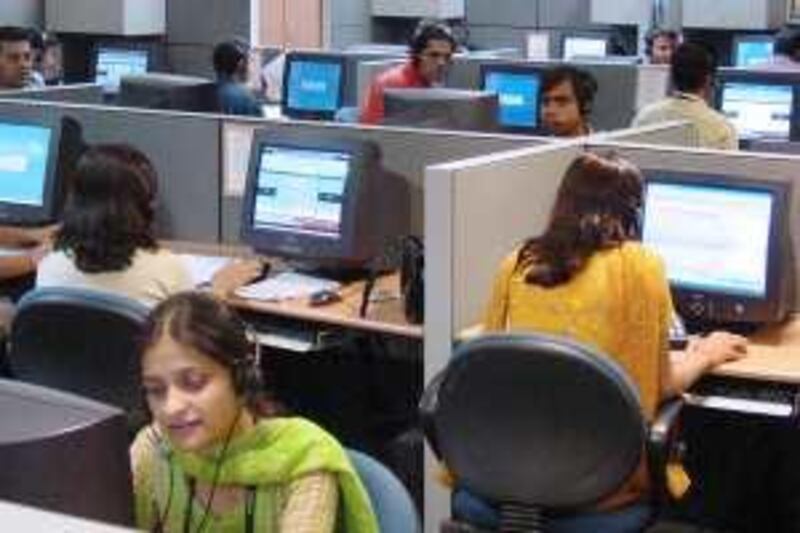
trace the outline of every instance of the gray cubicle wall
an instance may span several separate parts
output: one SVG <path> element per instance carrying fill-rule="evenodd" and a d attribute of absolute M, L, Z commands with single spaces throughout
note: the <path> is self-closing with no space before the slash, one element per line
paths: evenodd
<path fill-rule="evenodd" d="M 5 99 L 15 99 L 36 100 L 54 102 L 68 102 L 82 104 L 101 104 L 103 101 L 102 89 L 100 85 L 89 83 L 84 84 L 76 84 L 41 87 L 43 88 L 0 91 L 0 98 Z"/>
<path fill-rule="evenodd" d="M 570 65 L 586 70 L 596 78 L 599 88 L 595 98 L 590 122 L 596 130 L 610 130 L 623 128 L 629 125 L 636 111 L 637 91 L 639 75 L 637 65 L 595 62 L 570 63 Z M 498 63 L 498 60 L 465 57 L 455 59 L 448 74 L 447 85 L 458 88 L 479 89 L 481 64 Z M 527 61 L 519 63 L 540 67 L 550 67 L 562 64 L 557 61 Z"/>
<path fill-rule="evenodd" d="M 158 111 L 8 99 L 0 99 L 0 116 L 35 120 L 44 117 L 60 117 L 68 114 L 82 124 L 85 139 L 91 143 L 127 143 L 140 148 L 153 162 L 160 176 L 157 220 L 160 237 L 175 239 L 214 242 L 220 238 L 219 189 L 220 162 L 219 147 L 220 116 L 165 111 Z"/>
<path fill-rule="evenodd" d="M 287 122 L 273 122 L 261 120 L 231 118 L 225 121 L 222 134 L 223 191 L 224 195 L 222 211 L 222 236 L 225 241 L 234 242 L 239 239 L 242 189 L 252 135 L 255 129 L 265 129 L 282 134 L 306 138 L 332 138 L 375 141 L 380 146 L 386 168 L 403 176 L 409 181 L 411 193 L 412 232 L 421 235 L 423 231 L 423 180 L 426 166 L 451 160 L 548 143 L 548 139 L 525 136 L 454 132 L 386 127 L 366 127 L 343 124 L 295 121 Z"/>

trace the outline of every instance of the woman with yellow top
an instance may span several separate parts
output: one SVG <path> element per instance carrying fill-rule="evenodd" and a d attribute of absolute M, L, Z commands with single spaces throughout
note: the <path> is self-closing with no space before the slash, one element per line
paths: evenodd
<path fill-rule="evenodd" d="M 146 326 L 141 368 L 146 400 L 155 422 L 140 432 L 131 448 L 137 526 L 152 531 L 182 532 L 367 533 L 379 532 L 367 493 L 340 445 L 331 435 L 304 419 L 267 417 L 259 379 L 258 356 L 251 357 L 243 324 L 225 306 L 210 295 L 199 293 L 181 293 L 162 302 L 152 313 Z"/>
<path fill-rule="evenodd" d="M 503 261 L 495 281 L 483 326 L 486 331 L 535 331 L 567 336 L 594 347 L 611 357 L 625 369 L 638 387 L 645 417 L 652 418 L 660 401 L 684 390 L 706 371 L 721 363 L 745 356 L 745 341 L 742 337 L 721 332 L 690 341 L 685 358 L 670 360 L 668 350 L 668 331 L 673 312 L 668 284 L 660 258 L 640 244 L 639 214 L 641 209 L 643 184 L 640 172 L 630 163 L 620 158 L 583 154 L 570 165 L 561 183 L 548 226 L 542 235 L 527 240 Z M 647 471 L 641 466 L 620 490 L 598 506 L 598 510 L 573 517 L 552 520 L 548 531 L 566 532 L 605 531 L 635 531 L 646 522 L 649 514 L 645 502 L 647 491 Z M 497 517 L 492 508 L 463 491 L 456 491 L 453 504 L 454 514 L 488 527 L 495 525 Z"/>

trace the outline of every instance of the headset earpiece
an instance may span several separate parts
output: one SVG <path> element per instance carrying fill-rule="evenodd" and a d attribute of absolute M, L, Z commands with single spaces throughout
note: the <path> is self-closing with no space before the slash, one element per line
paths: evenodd
<path fill-rule="evenodd" d="M 246 329 L 246 336 L 252 347 L 252 353 L 243 359 L 235 363 L 234 372 L 234 386 L 237 392 L 248 400 L 256 397 L 264 392 L 264 386 L 261 365 L 261 348 L 255 331 L 248 327 Z"/>

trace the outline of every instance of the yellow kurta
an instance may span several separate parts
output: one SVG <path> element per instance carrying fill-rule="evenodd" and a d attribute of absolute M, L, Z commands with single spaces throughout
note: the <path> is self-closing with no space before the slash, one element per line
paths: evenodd
<path fill-rule="evenodd" d="M 524 270 L 515 270 L 518 250 L 505 258 L 496 277 L 483 325 L 486 331 L 534 331 L 566 336 L 594 347 L 620 364 L 638 387 L 645 416 L 652 419 L 661 396 L 663 374 L 668 368 L 668 329 L 672 314 L 672 305 L 668 285 L 660 259 L 636 242 L 628 242 L 616 247 L 595 253 L 582 270 L 566 283 L 550 288 L 526 283 Z M 646 489 L 646 477 L 643 466 L 626 486 L 603 506 L 614 506 L 640 497 Z"/>

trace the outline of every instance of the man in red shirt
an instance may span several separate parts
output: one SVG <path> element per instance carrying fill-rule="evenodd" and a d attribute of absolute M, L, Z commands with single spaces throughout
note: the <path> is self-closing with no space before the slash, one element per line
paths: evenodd
<path fill-rule="evenodd" d="M 384 89 L 389 88 L 426 88 L 441 84 L 444 80 L 447 69 L 457 45 L 450 29 L 442 23 L 427 21 L 423 21 L 416 29 L 410 43 L 410 59 L 403 64 L 390 69 L 377 76 L 371 84 L 360 114 L 360 123 L 377 124 L 384 119 Z"/>

